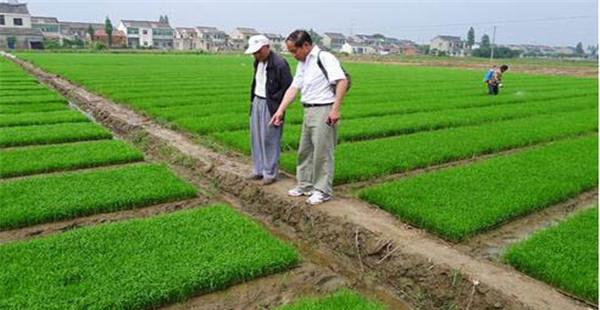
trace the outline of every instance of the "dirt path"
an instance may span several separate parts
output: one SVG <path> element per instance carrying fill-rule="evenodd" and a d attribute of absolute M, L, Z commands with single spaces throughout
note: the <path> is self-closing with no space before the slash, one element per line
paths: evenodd
<path fill-rule="evenodd" d="M 472 256 L 468 253 L 423 231 L 402 223 L 392 216 L 361 201 L 350 198 L 341 198 L 317 207 L 308 207 L 301 200 L 287 197 L 285 192 L 295 182 L 288 178 L 267 187 L 244 180 L 243 176 L 252 171 L 248 164 L 215 152 L 199 145 L 185 135 L 162 127 L 136 113 L 76 86 L 61 78 L 46 73 L 24 62 L 16 61 L 44 82 L 54 87 L 103 124 L 154 155 L 181 167 L 189 169 L 189 173 L 210 179 L 219 190 L 236 197 L 240 202 L 240 209 L 269 227 L 273 227 L 298 245 L 309 244 L 315 251 L 323 249 L 334 254 L 338 259 L 346 262 L 339 268 L 355 270 L 357 281 L 368 287 L 370 283 L 377 283 L 410 303 L 414 307 L 429 309 L 457 308 L 466 309 L 588 309 L 586 305 L 562 294 L 545 284 L 525 276 L 506 266 Z"/>

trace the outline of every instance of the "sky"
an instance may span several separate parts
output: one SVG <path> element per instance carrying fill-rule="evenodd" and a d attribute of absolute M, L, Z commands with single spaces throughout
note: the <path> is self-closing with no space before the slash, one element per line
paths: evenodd
<path fill-rule="evenodd" d="M 160 15 L 167 14 L 172 27 L 215 26 L 230 33 L 235 27 L 252 27 L 261 32 L 268 32 L 286 35 L 297 28 L 306 29 L 312 28 L 318 32 L 340 32 L 346 35 L 361 33 L 379 33 L 401 39 L 413 40 L 418 43 L 427 43 L 437 35 L 453 35 L 465 38 L 469 27 L 474 27 L 477 42 L 484 33 L 492 36 L 495 24 L 496 28 L 495 43 L 500 44 L 535 44 L 557 46 L 574 46 L 580 41 L 585 46 L 598 44 L 598 8 L 596 0 L 504 0 L 500 1 L 488 0 L 469 1 L 465 0 L 379 1 L 293 1 L 206 1 L 192 0 L 182 1 L 96 0 L 92 1 L 31 0 L 18 2 L 28 4 L 29 12 L 35 16 L 51 16 L 63 21 L 103 22 L 108 15 L 116 27 L 121 19 L 148 20 L 158 20 Z"/>

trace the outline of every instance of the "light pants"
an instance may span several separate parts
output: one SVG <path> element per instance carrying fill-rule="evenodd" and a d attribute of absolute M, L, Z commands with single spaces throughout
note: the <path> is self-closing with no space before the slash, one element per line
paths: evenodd
<path fill-rule="evenodd" d="M 298 185 L 304 190 L 316 189 L 331 196 L 332 192 L 335 165 L 334 160 L 334 155 L 337 136 L 337 125 L 331 126 L 326 123 L 329 114 L 332 108 L 332 104 L 326 106 L 308 107 L 304 108 L 304 118 L 298 152 L 297 173 L 297 179 Z"/>
<path fill-rule="evenodd" d="M 254 97 L 250 120 L 251 144 L 251 151 L 255 175 L 262 175 L 264 179 L 276 178 L 278 174 L 278 165 L 280 154 L 280 147 L 282 131 L 282 126 L 268 126 L 271 116 L 265 99 Z"/>

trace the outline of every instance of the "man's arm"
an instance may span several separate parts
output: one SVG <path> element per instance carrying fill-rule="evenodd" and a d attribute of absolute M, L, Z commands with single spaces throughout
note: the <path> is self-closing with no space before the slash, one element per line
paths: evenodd
<path fill-rule="evenodd" d="M 280 126 L 283 122 L 283 116 L 286 109 L 295 99 L 298 91 L 298 88 L 294 87 L 295 86 L 290 86 L 285 93 L 281 103 L 278 109 L 274 115 L 273 115 L 269 124 L 271 124 L 275 126 Z"/>
<path fill-rule="evenodd" d="M 330 125 L 335 125 L 341 117 L 340 110 L 344 98 L 346 94 L 348 82 L 345 78 L 337 81 L 336 86 L 336 93 L 335 100 L 330 113 L 327 120 Z"/>

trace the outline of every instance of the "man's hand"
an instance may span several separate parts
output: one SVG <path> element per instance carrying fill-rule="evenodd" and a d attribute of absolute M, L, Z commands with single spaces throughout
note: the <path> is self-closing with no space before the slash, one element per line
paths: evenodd
<path fill-rule="evenodd" d="M 283 112 L 282 112 L 278 110 L 272 117 L 269 123 L 269 125 L 276 126 L 281 126 L 283 123 Z"/>
<path fill-rule="evenodd" d="M 338 122 L 341 116 L 339 111 L 336 109 L 332 109 L 329 114 L 327 120 L 328 125 L 333 126 Z"/>

